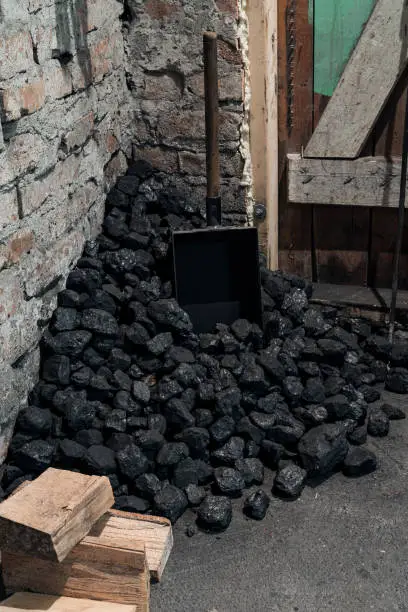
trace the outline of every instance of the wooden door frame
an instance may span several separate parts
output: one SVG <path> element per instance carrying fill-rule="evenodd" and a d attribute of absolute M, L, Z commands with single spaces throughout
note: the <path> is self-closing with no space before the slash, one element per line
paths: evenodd
<path fill-rule="evenodd" d="M 277 269 L 279 248 L 278 239 L 279 208 L 278 179 L 278 100 L 277 84 L 278 80 L 278 0 L 250 0 L 245 3 L 248 22 L 249 44 L 249 75 L 251 92 L 250 111 L 250 140 L 253 186 L 253 196 L 256 204 L 262 204 L 266 210 L 266 220 L 258 224 L 261 248 L 267 253 L 269 269 Z"/>

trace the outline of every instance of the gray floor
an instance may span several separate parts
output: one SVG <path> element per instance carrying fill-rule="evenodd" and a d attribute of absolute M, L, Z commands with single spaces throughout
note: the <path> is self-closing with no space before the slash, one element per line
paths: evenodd
<path fill-rule="evenodd" d="M 376 612 L 408 611 L 408 420 L 392 423 L 389 438 L 370 441 L 370 445 L 377 453 L 380 464 L 377 472 L 363 479 L 348 479 L 339 473 L 315 489 L 307 488 L 299 500 L 288 503 L 273 498 L 266 519 L 259 523 L 247 520 L 240 510 L 243 500 L 237 500 L 233 521 L 228 531 L 218 537 L 199 533 L 190 539 L 184 535 L 185 526 L 192 521 L 192 515 L 184 517 L 175 527 L 175 545 L 161 584 L 152 586 L 151 612 L 364 612 L 372 610 Z M 397 398 L 402 406 L 408 405 L 408 398 Z M 268 481 L 264 490 L 271 489 Z"/>

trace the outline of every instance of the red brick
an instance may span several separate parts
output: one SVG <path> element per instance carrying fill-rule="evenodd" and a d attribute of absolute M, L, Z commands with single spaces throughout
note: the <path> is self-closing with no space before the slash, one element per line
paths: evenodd
<path fill-rule="evenodd" d="M 46 97 L 52 100 L 60 99 L 72 93 L 72 78 L 68 69 L 64 66 L 62 66 L 58 60 L 51 60 L 45 64 L 44 69 L 45 89 Z"/>
<path fill-rule="evenodd" d="M 237 0 L 215 0 L 216 5 L 220 12 L 235 15 L 233 16 L 238 17 L 238 4 Z"/>

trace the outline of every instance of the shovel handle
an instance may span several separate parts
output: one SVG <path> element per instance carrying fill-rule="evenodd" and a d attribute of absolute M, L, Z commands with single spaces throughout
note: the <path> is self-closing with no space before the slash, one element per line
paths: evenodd
<path fill-rule="evenodd" d="M 207 196 L 207 224 L 212 225 L 221 221 L 221 203 L 219 195 L 220 185 L 220 164 L 218 140 L 219 136 L 219 108 L 218 85 L 217 46 L 217 34 L 213 32 L 205 32 L 203 36 L 204 64 L 205 106 L 206 140 Z"/>

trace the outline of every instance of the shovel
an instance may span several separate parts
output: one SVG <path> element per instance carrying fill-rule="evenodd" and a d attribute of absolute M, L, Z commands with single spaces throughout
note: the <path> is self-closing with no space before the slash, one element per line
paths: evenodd
<path fill-rule="evenodd" d="M 218 138 L 219 124 L 217 59 L 217 34 L 207 31 L 203 36 L 204 48 L 206 143 L 207 188 L 206 209 L 207 228 L 189 231 L 177 231 L 173 233 L 173 274 L 176 297 L 181 307 L 189 313 L 196 333 L 212 332 L 216 323 L 230 324 L 241 317 L 262 325 L 262 312 L 257 228 L 221 227 L 220 175 Z"/>

